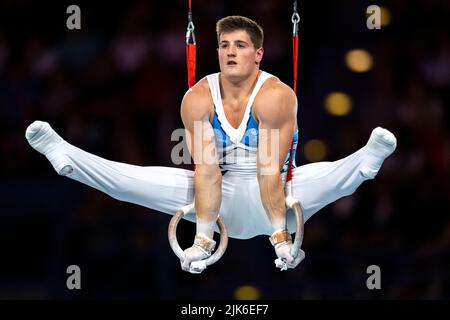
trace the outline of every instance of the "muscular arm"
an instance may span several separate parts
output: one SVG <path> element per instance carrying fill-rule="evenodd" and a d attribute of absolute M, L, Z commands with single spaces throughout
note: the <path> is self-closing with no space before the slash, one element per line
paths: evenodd
<path fill-rule="evenodd" d="M 211 101 L 209 97 L 209 92 L 199 84 L 187 92 L 183 99 L 181 107 L 181 116 L 185 127 L 188 147 L 192 157 L 196 166 L 194 179 L 195 187 L 195 205 L 197 224 L 197 235 L 202 233 L 212 240 L 213 237 L 215 224 L 221 204 L 221 182 L 222 176 L 218 164 L 215 145 L 213 129 L 209 121 Z"/>
<path fill-rule="evenodd" d="M 273 232 L 286 228 L 286 218 L 285 197 L 280 172 L 284 163 L 284 159 L 290 147 L 294 132 L 296 128 L 296 97 L 292 90 L 278 80 L 272 80 L 261 93 L 256 102 L 255 107 L 255 115 L 259 121 L 259 136 L 258 159 L 257 165 L 258 171 L 258 179 L 262 203 L 271 221 Z"/>

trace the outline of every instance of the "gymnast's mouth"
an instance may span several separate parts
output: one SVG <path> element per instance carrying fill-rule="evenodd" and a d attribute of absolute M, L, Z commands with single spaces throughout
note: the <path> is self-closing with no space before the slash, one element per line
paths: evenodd
<path fill-rule="evenodd" d="M 229 61 L 228 60 L 227 65 L 236 65 L 238 64 L 234 61 Z"/>

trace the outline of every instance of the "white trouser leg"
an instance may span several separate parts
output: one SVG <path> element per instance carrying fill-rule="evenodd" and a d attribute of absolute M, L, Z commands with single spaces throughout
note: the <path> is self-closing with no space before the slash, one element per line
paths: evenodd
<path fill-rule="evenodd" d="M 183 206 L 192 203 L 194 195 L 194 184 L 193 171 L 176 168 L 164 167 L 144 167 L 126 164 L 107 160 L 84 151 L 76 147 L 70 145 L 63 148 L 66 149 L 65 155 L 73 169 L 71 173 L 66 176 L 99 190 L 118 200 L 132 203 L 166 213 L 173 214 Z"/>
<path fill-rule="evenodd" d="M 294 197 L 300 201 L 302 207 L 305 222 L 315 213 L 325 206 L 344 196 L 352 194 L 360 185 L 364 181 L 368 179 L 361 174 L 360 169 L 364 156 L 364 147 L 356 152 L 342 159 L 332 162 L 320 162 L 308 164 L 298 167 L 293 170 L 293 176 L 292 185 Z"/>
<path fill-rule="evenodd" d="M 294 169 L 292 184 L 294 196 L 300 201 L 303 209 L 304 222 L 320 209 L 344 196 L 350 195 L 360 186 L 363 181 L 374 178 L 380 169 L 383 162 L 396 149 L 396 138 L 392 133 L 385 129 L 378 127 L 373 130 L 369 139 L 366 145 L 352 154 L 342 159 L 332 162 L 321 162 L 305 165 Z M 291 230 L 293 222 L 293 215 L 289 216 L 289 230 Z"/>
<path fill-rule="evenodd" d="M 47 122 L 36 121 L 26 129 L 26 137 L 31 146 L 46 156 L 54 168 L 59 174 L 78 181 L 101 191 L 116 199 L 144 206 L 162 212 L 173 214 L 183 206 L 193 201 L 194 189 L 193 172 L 177 168 L 161 167 L 141 167 L 107 160 L 82 150 L 63 140 L 51 127 Z"/>

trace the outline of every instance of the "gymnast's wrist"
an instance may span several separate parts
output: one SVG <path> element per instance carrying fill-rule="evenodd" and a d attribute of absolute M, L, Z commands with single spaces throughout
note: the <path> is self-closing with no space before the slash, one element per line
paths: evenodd
<path fill-rule="evenodd" d="M 216 241 L 208 237 L 202 233 L 197 233 L 194 239 L 194 246 L 201 250 L 202 251 L 209 256 L 212 252 L 214 249 L 216 245 Z"/>
<path fill-rule="evenodd" d="M 269 238 L 270 243 L 275 247 L 277 245 L 286 242 L 292 242 L 292 239 L 290 234 L 286 228 L 282 228 L 284 229 L 279 229 L 273 232 L 272 234 Z"/>

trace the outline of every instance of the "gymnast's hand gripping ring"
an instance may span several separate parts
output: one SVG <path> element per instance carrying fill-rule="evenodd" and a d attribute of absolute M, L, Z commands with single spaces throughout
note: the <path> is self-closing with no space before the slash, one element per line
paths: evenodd
<path fill-rule="evenodd" d="M 300 202 L 291 195 L 291 186 L 289 182 L 286 189 L 286 193 L 289 195 L 285 199 L 287 207 L 292 209 L 296 219 L 296 232 L 295 239 L 291 248 L 291 255 L 295 258 L 299 253 L 303 241 L 304 229 L 304 223 L 303 214 L 301 209 Z M 276 266 L 282 270 L 280 271 L 284 271 L 288 269 L 286 261 L 283 259 L 277 258 L 275 261 Z"/>
<path fill-rule="evenodd" d="M 194 213 L 195 209 L 194 203 L 183 207 L 175 213 L 170 222 L 168 229 L 168 236 L 170 245 L 175 254 L 183 261 L 185 257 L 184 252 L 180 247 L 178 243 L 176 234 L 177 226 L 180 220 L 187 214 Z M 208 266 L 213 264 L 219 260 L 222 257 L 226 250 L 228 242 L 228 238 L 227 229 L 225 224 L 221 216 L 219 215 L 217 220 L 217 224 L 219 228 L 220 232 L 220 241 L 219 245 L 217 249 L 211 256 L 206 259 L 198 261 L 195 261 L 190 264 L 196 264 L 196 269 L 204 270 Z"/>

